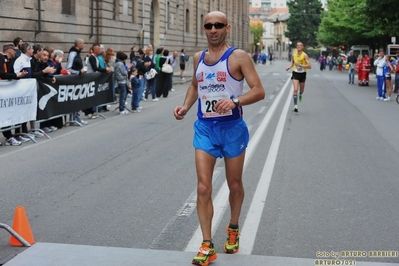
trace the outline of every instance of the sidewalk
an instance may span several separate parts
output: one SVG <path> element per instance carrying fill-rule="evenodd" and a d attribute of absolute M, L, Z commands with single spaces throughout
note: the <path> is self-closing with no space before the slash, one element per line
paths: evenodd
<path fill-rule="evenodd" d="M 41 243 L 37 243 L 30 247 L 5 264 L 5 266 L 23 266 L 27 265 L 32 266 L 69 266 L 73 265 L 86 266 L 108 266 L 119 265 L 123 266 L 138 265 L 146 266 L 163 265 L 168 266 L 191 265 L 191 261 L 195 253 L 191 252 L 159 250 L 122 248 L 113 247 L 91 246 L 63 244 Z M 252 255 L 228 254 L 218 253 L 218 258 L 211 264 L 216 266 L 218 265 L 241 266 L 245 265 L 262 266 L 286 266 L 333 265 L 346 265 L 345 261 L 353 261 L 359 266 L 392 266 L 399 264 L 370 262 L 360 262 L 352 258 L 339 260 L 341 264 L 337 264 L 338 261 L 331 258 L 316 258 L 312 259 L 283 257 Z M 327 264 L 315 264 L 321 259 Z M 330 265 L 326 262 L 330 260 Z"/>

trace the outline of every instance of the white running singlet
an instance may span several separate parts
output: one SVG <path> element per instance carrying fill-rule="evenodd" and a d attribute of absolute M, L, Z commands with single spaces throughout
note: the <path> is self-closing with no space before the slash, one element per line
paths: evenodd
<path fill-rule="evenodd" d="M 243 83 L 244 79 L 238 80 L 231 76 L 228 69 L 228 60 L 229 56 L 236 48 L 231 46 L 216 63 L 212 65 L 207 64 L 204 60 L 207 50 L 204 50 L 201 55 L 196 72 L 196 76 L 198 84 L 198 110 L 197 115 L 199 119 L 205 119 L 208 121 L 225 121 L 234 120 L 242 117 L 242 107 L 235 108 L 229 112 L 224 114 L 220 114 L 215 111 L 214 106 L 218 101 L 225 98 L 230 99 L 240 96 L 243 92 Z"/>

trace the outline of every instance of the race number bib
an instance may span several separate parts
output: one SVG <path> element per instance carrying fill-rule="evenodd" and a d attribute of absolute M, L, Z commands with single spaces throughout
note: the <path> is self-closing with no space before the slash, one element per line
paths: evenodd
<path fill-rule="evenodd" d="M 297 65 L 296 68 L 296 72 L 300 73 L 304 72 L 304 70 L 302 66 Z"/>
<path fill-rule="evenodd" d="M 214 107 L 217 102 L 222 99 L 230 99 L 230 95 L 226 92 L 217 92 L 213 93 L 210 93 L 204 94 L 200 96 L 201 109 L 202 113 L 205 118 L 218 117 L 233 115 L 231 109 L 228 113 L 220 114 L 216 112 Z"/>

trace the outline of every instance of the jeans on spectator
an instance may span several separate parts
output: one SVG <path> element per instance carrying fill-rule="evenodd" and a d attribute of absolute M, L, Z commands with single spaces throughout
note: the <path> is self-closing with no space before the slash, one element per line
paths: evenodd
<path fill-rule="evenodd" d="M 119 110 L 120 112 L 124 111 L 125 107 L 125 103 L 127 94 L 127 84 L 125 83 L 123 84 L 118 84 L 119 94 Z"/>
<path fill-rule="evenodd" d="M 143 94 L 145 86 L 146 79 L 144 77 L 140 79 L 141 85 L 140 83 L 140 88 L 138 93 L 139 93 L 138 99 L 139 99 L 138 101 L 139 103 L 142 99 Z"/>
<path fill-rule="evenodd" d="M 152 99 L 154 99 L 156 98 L 155 91 L 155 86 L 156 78 L 152 78 L 154 79 L 147 80 L 146 84 L 147 88 L 146 86 L 145 97 L 145 99 L 148 99 L 148 95 L 151 91 Z"/>
<path fill-rule="evenodd" d="M 137 109 L 139 106 L 139 94 L 140 88 L 132 88 L 132 93 L 131 102 L 132 110 L 137 110 Z"/>
<path fill-rule="evenodd" d="M 349 78 L 349 83 L 354 83 L 354 70 L 351 66 L 348 70 Z"/>

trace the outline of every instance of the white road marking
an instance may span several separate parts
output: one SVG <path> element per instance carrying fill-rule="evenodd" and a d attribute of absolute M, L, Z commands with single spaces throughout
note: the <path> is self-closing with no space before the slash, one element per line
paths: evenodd
<path fill-rule="evenodd" d="M 241 230 L 242 237 L 240 237 L 240 254 L 251 254 L 252 252 L 263 210 L 265 205 L 269 187 L 275 165 L 286 119 L 291 100 L 291 96 L 293 92 L 293 88 L 292 86 L 288 96 L 284 108 L 282 112 L 273 138 L 265 164 L 252 201 L 246 218 Z"/>

